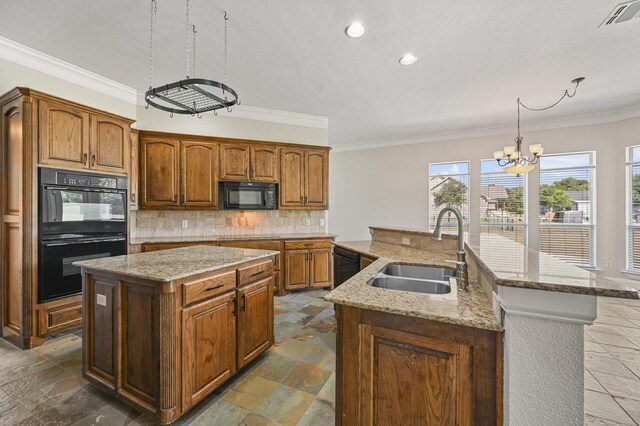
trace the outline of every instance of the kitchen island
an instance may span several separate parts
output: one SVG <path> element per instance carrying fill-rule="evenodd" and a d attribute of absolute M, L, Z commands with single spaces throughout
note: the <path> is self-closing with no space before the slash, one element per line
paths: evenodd
<path fill-rule="evenodd" d="M 273 281 L 275 251 L 203 246 L 192 246 L 183 248 L 76 262 L 82 268 L 83 284 L 83 376 L 100 388 L 137 409 L 153 416 L 161 424 L 172 423 L 271 346 L 274 342 Z"/>
<path fill-rule="evenodd" d="M 326 296 L 326 300 L 335 303 L 338 322 L 336 380 L 336 424 L 454 424 L 583 425 L 584 399 L 584 325 L 592 323 L 596 316 L 597 296 L 639 299 L 638 291 L 496 235 L 467 235 L 465 243 L 470 282 L 466 291 L 460 290 L 454 277 L 448 294 L 425 294 L 371 286 L 372 279 L 388 265 L 405 264 L 453 268 L 448 260 L 455 259 L 457 238 L 445 236 L 442 242 L 433 241 L 431 232 L 373 227 L 371 241 L 336 242 L 335 245 L 376 260 Z"/>

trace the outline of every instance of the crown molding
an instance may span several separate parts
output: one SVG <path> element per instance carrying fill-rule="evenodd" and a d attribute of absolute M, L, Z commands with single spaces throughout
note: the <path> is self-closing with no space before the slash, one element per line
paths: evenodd
<path fill-rule="evenodd" d="M 0 58 L 4 59 L 61 79 L 132 104 L 136 103 L 137 95 L 136 90 L 127 86 L 41 52 L 0 36 Z"/>
<path fill-rule="evenodd" d="M 135 89 L 51 56 L 3 37 L 0 37 L 0 58 L 16 63 L 89 89 L 135 105 L 144 105 L 144 93 Z M 326 117 L 244 105 L 234 106 L 228 117 L 245 119 L 324 129 L 328 129 L 328 118 Z"/>
<path fill-rule="evenodd" d="M 393 141 L 371 141 L 360 144 L 341 146 L 332 146 L 331 153 L 335 153 L 371 149 L 445 141 L 451 140 L 475 138 L 480 137 L 509 135 L 514 132 L 514 126 L 493 126 L 495 127 L 475 128 L 463 131 L 453 130 L 419 137 L 402 139 Z M 524 132 L 531 132 L 600 124 L 612 123 L 640 117 L 640 103 L 619 110 L 605 111 L 533 121 L 528 123 Z"/>

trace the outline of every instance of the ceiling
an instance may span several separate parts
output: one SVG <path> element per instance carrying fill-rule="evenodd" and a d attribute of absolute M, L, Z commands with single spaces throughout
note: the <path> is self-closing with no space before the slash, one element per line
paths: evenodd
<path fill-rule="evenodd" d="M 537 106 L 555 102 L 574 77 L 587 76 L 576 97 L 549 111 L 540 113 L 523 112 L 523 131 L 535 123 L 640 108 L 640 19 L 603 28 L 597 27 L 619 1 L 597 0 L 428 0 L 242 0 L 190 0 L 192 21 L 197 25 L 197 76 L 220 80 L 224 74 L 222 8 L 229 12 L 229 45 L 228 84 L 239 92 L 242 104 L 329 117 L 329 143 L 336 148 L 435 138 L 456 134 L 515 128 L 516 98 L 520 96 L 525 103 Z M 0 35 L 123 84 L 145 91 L 149 84 L 149 0 L 112 0 L 18 1 L 0 0 Z M 154 86 L 185 77 L 185 2 L 181 0 L 158 0 L 154 45 Z M 361 20 L 368 31 L 359 39 L 349 39 L 343 31 L 352 20 Z M 401 66 L 397 60 L 408 51 L 419 57 L 415 65 Z"/>

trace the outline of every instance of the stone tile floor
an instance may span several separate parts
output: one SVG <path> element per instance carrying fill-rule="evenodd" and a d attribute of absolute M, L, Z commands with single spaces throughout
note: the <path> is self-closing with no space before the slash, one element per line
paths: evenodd
<path fill-rule="evenodd" d="M 182 425 L 334 425 L 335 383 L 335 315 L 332 305 L 321 299 L 326 291 L 317 291 L 290 294 L 276 299 L 275 319 L 276 345 L 252 364 L 242 373 L 197 406 L 175 424 Z M 33 350 L 22 352 L 0 339 L 0 425 L 136 425 L 153 424 L 150 419 L 104 394 L 81 377 L 81 339 L 76 335 L 66 335 Z M 599 298 L 598 319 L 594 325 L 585 328 L 585 425 L 640 425 L 640 302 L 617 299 Z"/>
<path fill-rule="evenodd" d="M 598 298 L 598 316 L 594 324 L 585 328 L 585 425 L 640 425 L 640 301 L 634 300 Z"/>

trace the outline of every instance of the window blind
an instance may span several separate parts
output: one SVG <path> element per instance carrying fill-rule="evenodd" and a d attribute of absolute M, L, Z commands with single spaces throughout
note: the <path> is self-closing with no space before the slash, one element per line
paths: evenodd
<path fill-rule="evenodd" d="M 469 162 L 452 162 L 450 163 L 434 163 L 429 165 L 429 226 L 430 230 L 434 230 L 438 214 L 444 207 L 453 207 L 459 210 L 463 217 L 464 226 L 468 226 L 469 214 Z M 442 225 L 442 229 L 444 233 L 457 233 L 457 221 L 454 215 L 450 214 L 444 217 Z"/>
<path fill-rule="evenodd" d="M 626 186 L 627 190 L 627 270 L 640 273 L 640 147 L 628 147 L 627 158 L 627 182 Z"/>
<path fill-rule="evenodd" d="M 483 160 L 481 164 L 480 182 L 481 186 L 480 199 L 480 216 L 481 232 L 501 235 L 519 243 L 526 244 L 526 181 L 524 175 L 515 175 L 504 172 L 495 160 Z"/>
<path fill-rule="evenodd" d="M 545 156 L 540 159 L 540 251 L 553 255 L 567 262 L 586 267 L 595 267 L 595 206 L 594 197 L 595 193 L 593 153 L 571 153 Z"/>

